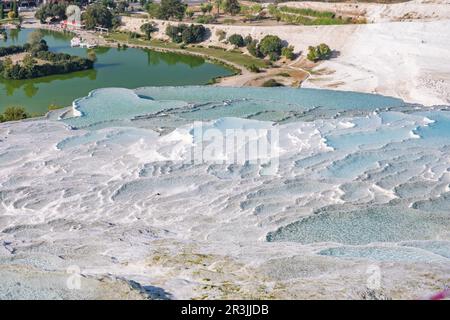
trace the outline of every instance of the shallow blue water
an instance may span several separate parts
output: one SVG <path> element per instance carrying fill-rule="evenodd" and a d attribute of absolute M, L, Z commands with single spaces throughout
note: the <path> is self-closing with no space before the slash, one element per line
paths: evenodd
<path fill-rule="evenodd" d="M 217 120 L 212 126 L 221 131 L 236 128 L 255 128 L 276 126 L 288 133 L 282 136 L 290 149 L 284 151 L 292 155 L 282 159 L 283 183 L 272 182 L 248 194 L 239 205 L 240 210 L 252 210 L 253 214 L 260 216 L 290 210 L 321 207 L 321 198 L 329 199 L 330 193 L 321 194 L 327 184 L 339 186 L 339 192 L 332 195 L 340 200 L 332 209 L 321 208 L 318 213 L 291 223 L 267 234 L 267 241 L 298 242 L 302 244 L 329 243 L 347 245 L 343 247 L 331 246 L 317 254 L 346 258 L 352 258 L 385 261 L 447 261 L 448 241 L 450 220 L 450 199 L 446 174 L 450 171 L 450 147 L 450 117 L 447 111 L 412 107 L 397 99 L 375 95 L 323 90 L 283 88 L 229 88 L 196 86 L 191 87 L 152 87 L 133 90 L 112 88 L 95 91 L 88 97 L 77 100 L 74 105 L 81 116 L 62 120 L 74 128 L 84 128 L 93 133 L 61 142 L 58 147 L 65 148 L 101 141 L 120 143 L 124 138 L 120 130 L 98 136 L 94 133 L 100 128 L 123 127 L 134 142 L 145 134 L 153 129 L 174 129 L 194 121 Z M 223 168 L 210 166 L 207 172 L 219 179 L 244 179 L 258 172 L 258 168 L 241 166 Z M 304 152 L 293 141 L 305 131 L 303 138 L 315 152 Z M 129 185 L 118 197 L 127 192 L 139 193 L 151 186 L 138 184 Z M 399 244 L 420 241 L 421 243 L 388 248 L 371 245 L 380 243 Z M 325 150 L 319 148 L 321 140 L 308 141 L 317 134 L 329 148 Z M 308 127 L 300 124 L 310 124 L 314 130 L 308 132 Z M 283 203 L 290 198 L 292 202 L 288 207 Z M 194 143 L 199 138 L 193 135 Z"/>
<path fill-rule="evenodd" d="M 159 119 L 162 126 L 178 126 L 180 122 L 185 123 L 195 120 L 212 120 L 224 117 L 236 117 L 272 121 L 294 120 L 299 118 L 319 116 L 332 117 L 343 111 L 347 112 L 354 110 L 368 112 L 381 108 L 399 107 L 404 104 L 401 100 L 377 95 L 310 89 L 276 88 L 228 88 L 205 86 L 193 86 L 189 87 L 149 87 L 132 90 L 111 88 L 94 91 L 89 97 L 77 100 L 75 104 L 84 117 L 64 120 L 74 127 L 83 127 L 95 125 L 107 121 L 122 121 L 127 122 L 137 116 L 155 117 Z M 164 110 L 164 113 L 157 113 Z"/>

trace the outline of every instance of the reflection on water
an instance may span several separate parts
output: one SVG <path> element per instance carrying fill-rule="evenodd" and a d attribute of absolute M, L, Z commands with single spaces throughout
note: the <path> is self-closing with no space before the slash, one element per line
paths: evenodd
<path fill-rule="evenodd" d="M 14 96 L 15 92 L 23 87 L 23 91 L 28 98 L 34 97 L 38 92 L 40 84 L 49 84 L 55 81 L 62 80 L 78 78 L 86 78 L 89 80 L 96 80 L 97 75 L 97 71 L 95 69 L 91 69 L 91 70 L 76 72 L 68 74 L 58 75 L 51 76 L 33 79 L 27 80 L 10 80 L 0 79 L 0 84 L 3 85 L 7 96 Z"/>
<path fill-rule="evenodd" d="M 163 53 L 132 48 L 105 48 L 95 48 L 97 59 L 94 70 L 90 70 L 61 75 L 57 75 L 35 79 L 25 80 L 8 80 L 0 79 L 0 112 L 8 106 L 24 106 L 31 114 L 40 114 L 45 113 L 51 104 L 62 105 L 70 105 L 76 98 L 86 96 L 91 90 L 107 87 L 116 87 L 135 88 L 150 85 L 154 86 L 204 84 L 214 77 L 230 75 L 232 71 L 221 66 L 208 63 L 201 57 L 190 56 L 173 53 Z M 70 47 L 71 34 L 44 30 L 43 32 L 51 50 L 86 57 L 88 49 Z M 6 41 L 0 42 L 0 46 L 16 45 L 25 43 L 31 30 L 10 30 Z"/>

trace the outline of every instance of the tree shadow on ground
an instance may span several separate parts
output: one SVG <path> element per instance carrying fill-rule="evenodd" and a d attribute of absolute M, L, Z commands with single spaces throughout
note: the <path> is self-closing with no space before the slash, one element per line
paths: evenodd
<path fill-rule="evenodd" d="M 148 295 L 149 295 L 151 299 L 160 300 L 169 300 L 173 299 L 173 295 L 162 288 L 154 286 L 148 285 L 147 286 L 143 286 L 143 288 Z"/>

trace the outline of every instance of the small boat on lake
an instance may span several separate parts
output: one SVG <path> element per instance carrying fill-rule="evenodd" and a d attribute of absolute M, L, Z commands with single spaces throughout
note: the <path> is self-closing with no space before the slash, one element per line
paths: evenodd
<path fill-rule="evenodd" d="M 86 48 L 90 49 L 98 47 L 97 46 L 97 44 L 93 43 L 85 42 L 79 37 L 73 37 L 71 41 L 71 47 L 77 47 Z"/>
<path fill-rule="evenodd" d="M 81 38 L 77 37 L 75 37 L 71 39 L 71 47 L 80 47 L 82 42 L 81 43 Z"/>

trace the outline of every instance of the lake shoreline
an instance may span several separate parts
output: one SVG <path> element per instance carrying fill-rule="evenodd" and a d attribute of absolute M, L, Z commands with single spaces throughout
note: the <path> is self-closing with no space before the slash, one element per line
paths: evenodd
<path fill-rule="evenodd" d="M 97 57 L 94 69 L 81 72 L 24 80 L 0 80 L 1 96 L 0 112 L 10 106 L 23 106 L 29 114 L 35 116 L 42 116 L 47 112 L 49 106 L 56 107 L 70 106 L 73 100 L 84 96 L 94 89 L 112 87 L 124 87 L 130 89 L 146 86 L 161 86 L 206 85 L 215 82 L 218 77 L 227 76 L 239 72 L 236 68 L 232 68 L 225 63 L 191 54 L 187 55 L 181 52 L 173 52 L 158 50 L 151 48 L 138 48 L 128 47 L 116 49 L 111 44 L 99 47 L 95 51 Z M 59 52 L 84 57 L 88 55 L 86 49 L 70 47 L 70 43 L 73 33 L 57 31 L 47 28 L 41 28 L 52 52 Z M 9 41 L 2 45 L 6 46 L 25 43 L 29 34 L 35 29 L 28 25 L 27 27 L 17 31 L 10 37 Z"/>
<path fill-rule="evenodd" d="M 287 65 L 277 65 L 273 68 L 266 64 L 267 68 L 260 67 L 260 72 L 251 72 L 243 65 L 238 64 L 231 61 L 213 56 L 205 52 L 195 52 L 192 50 L 207 50 L 210 48 L 194 46 L 184 49 L 151 45 L 113 39 L 113 42 L 107 40 L 97 33 L 83 31 L 78 33 L 84 38 L 87 38 L 97 43 L 99 47 L 117 48 L 121 46 L 138 49 L 145 49 L 162 53 L 174 53 L 189 56 L 203 58 L 207 62 L 222 66 L 232 71 L 234 74 L 227 76 L 218 76 L 211 79 L 209 84 L 214 85 L 221 86 L 242 87 L 246 86 L 255 87 L 262 87 L 264 81 L 274 78 L 279 82 L 285 86 L 300 87 L 302 82 L 309 78 L 310 74 L 306 69 L 300 67 L 299 63 L 302 57 L 301 56 Z M 21 28 L 28 29 L 40 29 L 63 33 L 73 33 L 70 31 L 64 31 L 59 28 L 42 24 L 38 22 L 26 24 Z M 292 73 L 289 79 L 279 75 L 286 72 Z M 251 57 L 258 60 L 262 63 L 267 63 L 262 59 Z"/>

